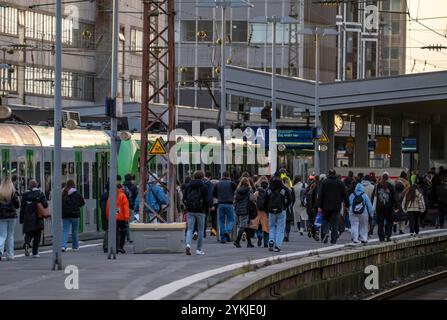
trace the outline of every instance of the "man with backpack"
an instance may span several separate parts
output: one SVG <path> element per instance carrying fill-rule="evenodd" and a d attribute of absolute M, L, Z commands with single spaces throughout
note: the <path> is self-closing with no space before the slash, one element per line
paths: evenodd
<path fill-rule="evenodd" d="M 375 190 L 373 194 L 373 207 L 375 208 L 377 220 L 378 228 L 378 234 L 380 242 L 387 241 L 391 241 L 392 230 L 393 226 L 393 214 L 394 210 L 398 208 L 394 188 L 392 184 L 388 182 L 389 178 L 389 174 L 385 171 L 382 176 L 382 180 L 377 184 Z"/>
<path fill-rule="evenodd" d="M 365 187 L 360 183 L 356 185 L 355 192 L 351 194 L 349 200 L 350 205 L 349 208 L 349 216 L 351 223 L 351 234 L 353 243 L 367 243 L 368 237 L 369 222 L 368 218 L 374 215 L 372 204 L 368 196 L 365 192 Z"/>
<path fill-rule="evenodd" d="M 209 204 L 207 187 L 203 181 L 204 175 L 202 171 L 196 171 L 194 174 L 194 179 L 187 185 L 183 199 L 187 213 L 187 230 L 185 243 L 186 243 L 185 251 L 187 255 L 191 255 L 191 247 L 194 225 L 197 220 L 197 222 L 199 231 L 203 230 L 204 228 L 205 219 Z M 196 254 L 201 255 L 205 254 L 202 249 L 203 245 L 203 232 L 199 232 L 198 233 L 198 238 Z"/>
<path fill-rule="evenodd" d="M 339 225 L 340 213 L 342 208 L 342 204 L 345 203 L 347 209 L 349 205 L 349 201 L 346 187 L 336 174 L 335 170 L 331 169 L 329 173 L 328 177 L 322 182 L 318 190 L 318 211 L 322 213 L 321 237 L 324 243 L 327 243 L 329 238 L 329 229 L 331 229 L 331 244 L 336 244 L 339 234 Z"/>
<path fill-rule="evenodd" d="M 230 180 L 228 172 L 222 172 L 222 179 L 218 182 L 214 188 L 213 193 L 213 197 L 218 199 L 218 204 L 219 230 L 220 235 L 221 243 L 231 242 L 230 234 L 233 232 L 233 228 L 235 219 L 235 215 L 234 208 L 233 204 L 235 191 L 237 187 L 235 183 Z"/>
<path fill-rule="evenodd" d="M 269 244 L 268 242 L 269 251 L 280 252 L 284 237 L 286 221 L 286 208 L 290 206 L 292 202 L 291 194 L 289 188 L 285 187 L 280 177 L 280 173 L 275 173 L 271 181 L 267 190 L 265 207 L 269 215 Z"/>

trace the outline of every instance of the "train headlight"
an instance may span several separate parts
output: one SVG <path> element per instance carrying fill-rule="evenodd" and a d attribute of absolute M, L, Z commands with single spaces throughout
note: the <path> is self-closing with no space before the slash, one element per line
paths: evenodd
<path fill-rule="evenodd" d="M 0 119 L 6 119 L 10 118 L 12 114 L 12 109 L 7 106 L 3 106 L 5 105 L 1 106 L 0 107 Z"/>

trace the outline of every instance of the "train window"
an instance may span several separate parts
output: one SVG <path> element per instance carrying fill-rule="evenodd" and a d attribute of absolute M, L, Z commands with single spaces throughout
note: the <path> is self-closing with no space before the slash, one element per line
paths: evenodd
<path fill-rule="evenodd" d="M 19 192 L 21 193 L 25 192 L 26 188 L 25 171 L 26 169 L 25 162 L 19 162 Z"/>
<path fill-rule="evenodd" d="M 74 164 L 73 162 L 69 162 L 68 165 L 68 174 L 73 175 L 74 173 Z"/>
<path fill-rule="evenodd" d="M 63 162 L 65 163 L 62 163 L 62 175 L 65 176 L 68 174 L 68 170 L 67 163 Z"/>
<path fill-rule="evenodd" d="M 51 163 L 49 162 L 45 162 L 44 165 L 44 191 L 45 195 L 48 200 L 51 200 Z"/>
<path fill-rule="evenodd" d="M 40 186 L 41 184 L 41 177 L 40 162 L 37 162 L 35 168 L 35 178 L 37 182 L 38 182 Z"/>
<path fill-rule="evenodd" d="M 99 184 L 97 172 L 98 170 L 97 163 L 95 162 L 93 163 L 92 164 L 92 184 L 93 190 L 92 197 L 93 199 L 97 199 L 98 187 Z"/>
<path fill-rule="evenodd" d="M 4 160 L 3 162 L 2 160 L 2 175 L 5 176 L 6 176 L 10 174 L 10 167 L 9 162 L 8 160 Z"/>
<path fill-rule="evenodd" d="M 17 162 L 11 162 L 11 176 L 15 176 L 14 186 L 16 190 L 19 190 L 18 185 L 18 173 L 17 169 L 18 165 Z"/>
<path fill-rule="evenodd" d="M 89 164 L 88 162 L 84 162 L 83 166 L 83 193 L 84 199 L 90 199 L 90 190 L 89 177 L 90 175 Z"/>

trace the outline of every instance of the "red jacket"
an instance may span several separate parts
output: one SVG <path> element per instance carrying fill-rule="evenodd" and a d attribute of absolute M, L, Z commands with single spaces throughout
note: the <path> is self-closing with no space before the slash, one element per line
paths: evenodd
<path fill-rule="evenodd" d="M 117 191 L 117 197 L 116 206 L 118 210 L 118 211 L 116 215 L 116 220 L 125 221 L 129 221 L 130 214 L 129 207 L 129 203 L 127 197 L 124 192 L 123 188 L 118 188 Z M 107 201 L 106 212 L 107 221 L 109 218 L 109 198 Z"/>

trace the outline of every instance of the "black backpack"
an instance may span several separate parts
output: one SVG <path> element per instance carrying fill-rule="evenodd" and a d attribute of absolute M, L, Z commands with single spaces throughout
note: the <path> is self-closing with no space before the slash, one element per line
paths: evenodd
<path fill-rule="evenodd" d="M 252 220 L 256 218 L 257 216 L 257 206 L 253 201 L 249 201 L 248 204 L 248 211 L 250 220 Z"/>
<path fill-rule="evenodd" d="M 353 213 L 356 214 L 363 214 L 366 205 L 364 200 L 363 195 L 364 193 L 359 194 L 361 195 L 354 194 L 353 205 Z"/>
<path fill-rule="evenodd" d="M 125 194 L 127 198 L 129 203 L 129 207 L 130 209 L 134 209 L 135 200 L 133 194 L 133 190 L 128 187 L 127 185 L 123 185 L 123 189 Z"/>
<path fill-rule="evenodd" d="M 73 213 L 79 210 L 79 207 L 77 202 L 74 196 L 76 194 L 74 193 L 64 197 L 62 201 L 62 211 L 63 215 L 69 216 Z"/>
<path fill-rule="evenodd" d="M 203 206 L 202 191 L 201 187 L 196 187 L 192 188 L 189 188 L 188 193 L 187 191 L 185 203 L 188 212 L 192 212 L 197 213 L 202 212 L 204 211 Z"/>
<path fill-rule="evenodd" d="M 256 205 L 258 210 L 260 210 L 265 211 L 265 207 L 266 191 L 264 188 L 260 187 L 257 191 L 258 191 L 258 195 L 256 201 Z"/>
<path fill-rule="evenodd" d="M 281 213 L 284 209 L 284 204 L 285 192 L 286 192 L 284 188 L 283 188 L 276 190 L 270 194 L 269 198 L 268 211 L 270 213 L 277 214 Z"/>

